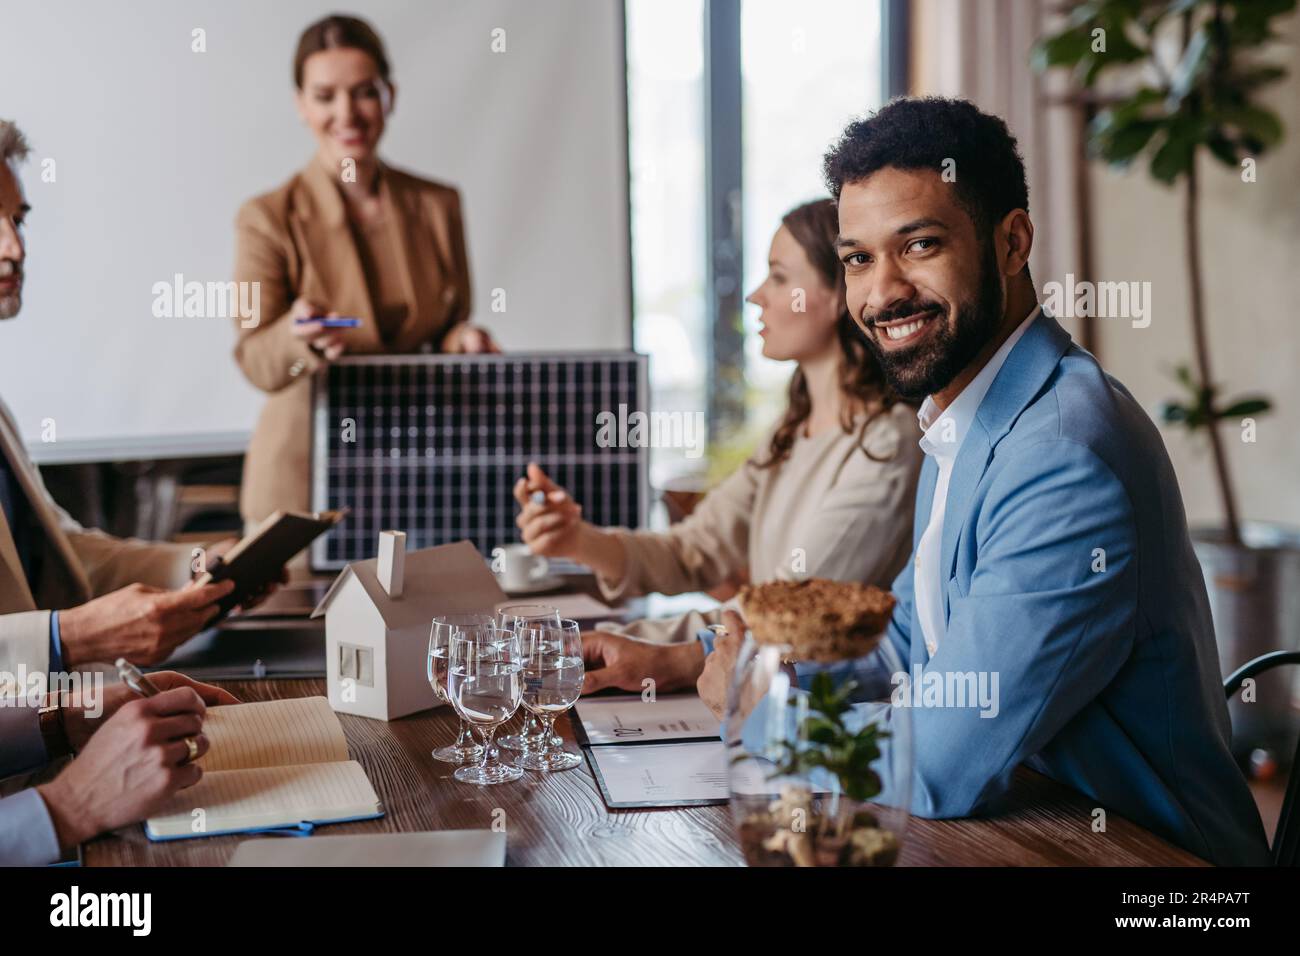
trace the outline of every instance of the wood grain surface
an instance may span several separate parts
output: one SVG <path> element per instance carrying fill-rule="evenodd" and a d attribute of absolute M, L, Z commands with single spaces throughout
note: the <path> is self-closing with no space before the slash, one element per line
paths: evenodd
<path fill-rule="evenodd" d="M 320 834 L 486 828 L 503 819 L 507 838 L 507 865 L 535 866 L 722 866 L 743 864 L 728 806 L 651 810 L 607 810 L 587 765 L 554 776 L 528 772 L 518 783 L 484 787 L 463 784 L 452 779 L 453 766 L 435 761 L 428 754 L 454 737 L 455 717 L 446 707 L 387 723 L 340 714 L 353 758 L 361 763 L 385 806 L 383 819 L 322 827 Z M 1110 812 L 1105 833 L 1092 832 L 1092 805 L 1078 793 L 1022 767 L 998 815 L 978 819 L 934 821 L 913 817 L 905 834 L 900 864 L 915 866 L 1196 866 L 1205 862 Z M 85 864 L 95 866 L 223 866 L 242 839 L 288 839 L 284 837 L 237 835 L 151 843 L 137 824 L 96 839 L 83 846 Z M 223 685 L 243 701 L 325 695 L 323 679 L 225 681 Z M 576 752 L 569 726 L 563 719 L 556 726 Z"/>

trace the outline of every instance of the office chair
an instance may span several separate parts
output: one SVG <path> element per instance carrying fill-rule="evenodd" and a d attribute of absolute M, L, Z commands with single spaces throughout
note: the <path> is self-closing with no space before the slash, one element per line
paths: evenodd
<path fill-rule="evenodd" d="M 1277 866 L 1296 867 L 1300 856 L 1300 817 L 1297 813 L 1297 804 L 1300 800 L 1300 747 L 1298 744 L 1296 756 L 1292 763 L 1291 770 L 1272 847 L 1273 864 Z M 1276 651 L 1261 655 L 1240 667 L 1224 681 L 1225 697 L 1231 698 L 1245 680 L 1283 664 L 1300 664 L 1300 651 Z"/>

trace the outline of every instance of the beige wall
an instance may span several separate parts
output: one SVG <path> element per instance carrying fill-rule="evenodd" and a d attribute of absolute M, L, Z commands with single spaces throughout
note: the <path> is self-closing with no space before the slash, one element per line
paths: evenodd
<path fill-rule="evenodd" d="M 1202 160 L 1202 242 L 1206 307 L 1213 374 L 1227 395 L 1262 391 L 1274 399 L 1275 411 L 1258 419 L 1256 443 L 1243 443 L 1239 425 L 1223 428 L 1243 519 L 1279 521 L 1300 527 L 1300 284 L 1300 20 L 1293 16 L 1286 25 L 1284 44 L 1271 54 L 1273 62 L 1288 64 L 1292 75 L 1271 89 L 1265 99 L 1279 113 L 1288 132 L 1284 144 L 1258 162 L 1256 183 L 1248 183 L 1215 160 Z M 1099 321 L 1099 352 L 1104 365 L 1151 411 L 1177 391 L 1163 369 L 1192 359 L 1181 193 L 1156 184 L 1141 165 L 1121 174 L 1095 164 L 1093 173 L 1096 268 L 1100 279 L 1151 281 L 1153 310 L 1151 326 L 1142 330 L 1117 320 Z M 1190 440 L 1183 432 L 1165 429 L 1166 442 L 1178 474 L 1191 524 L 1216 522 L 1221 517 L 1205 438 Z"/>

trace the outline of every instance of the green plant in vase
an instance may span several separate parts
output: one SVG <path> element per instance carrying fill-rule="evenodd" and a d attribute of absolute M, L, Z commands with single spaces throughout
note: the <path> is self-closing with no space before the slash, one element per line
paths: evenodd
<path fill-rule="evenodd" d="M 804 700 L 797 704 L 802 716 L 797 725 L 794 739 L 778 742 L 781 753 L 769 777 L 805 781 L 829 777 L 838 785 L 818 802 L 809 783 L 787 783 L 765 810 L 754 813 L 741 824 L 741 841 L 751 862 L 763 865 L 828 866 L 889 866 L 896 860 L 899 848 L 896 834 L 881 826 L 876 815 L 864 804 L 881 793 L 881 778 L 873 767 L 882 757 L 880 742 L 891 734 L 873 722 L 854 732 L 845 724 L 857 684 L 850 679 L 838 685 L 827 672 L 816 674 Z"/>

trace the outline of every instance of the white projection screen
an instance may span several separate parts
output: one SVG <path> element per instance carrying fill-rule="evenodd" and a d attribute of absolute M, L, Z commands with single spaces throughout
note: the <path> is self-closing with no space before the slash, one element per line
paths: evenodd
<path fill-rule="evenodd" d="M 300 31 L 332 11 L 358 14 L 374 24 L 388 44 L 398 95 L 381 153 L 396 166 L 456 185 L 463 193 L 477 321 L 489 327 L 507 349 L 625 349 L 631 346 L 622 3 L 617 0 L 437 0 L 340 4 L 298 0 L 223 0 L 219 2 L 57 0 L 6 4 L 0 38 L 0 117 L 18 122 L 34 149 L 20 174 L 33 210 L 27 224 L 27 279 L 21 315 L 0 325 L 0 389 L 38 461 L 53 462 L 241 449 L 262 401 L 233 362 L 234 330 L 230 319 L 154 318 L 152 287 L 162 280 L 228 281 L 233 266 L 233 219 L 243 200 L 280 185 L 309 160 L 314 148 L 292 105 L 291 59 Z"/>

